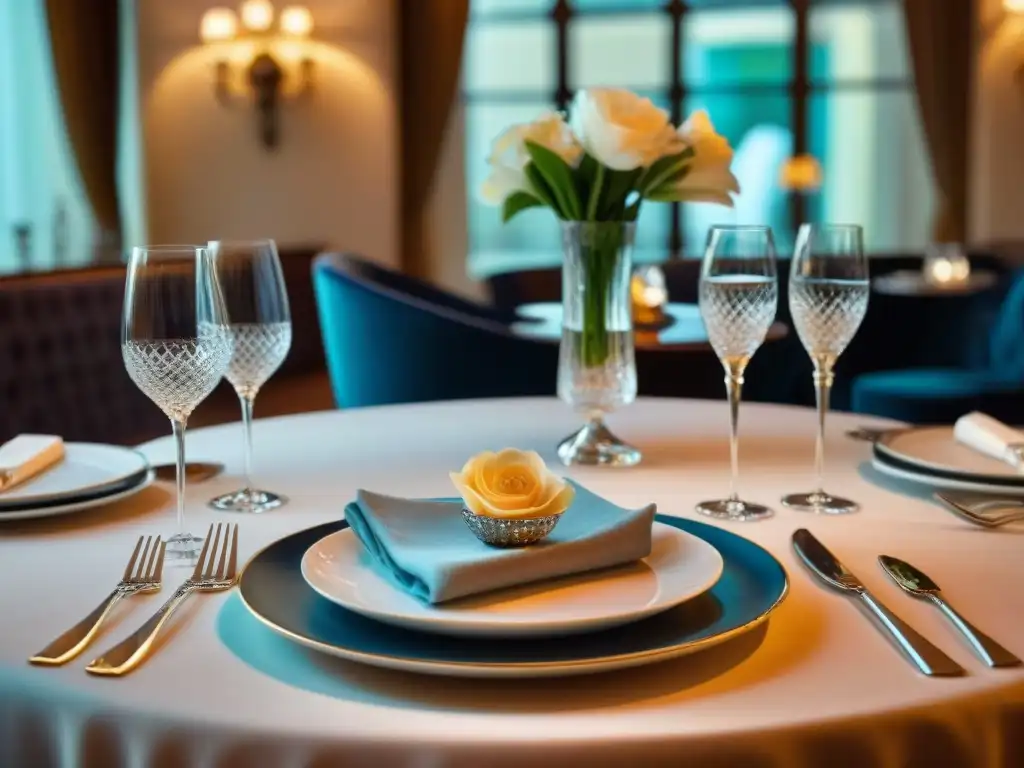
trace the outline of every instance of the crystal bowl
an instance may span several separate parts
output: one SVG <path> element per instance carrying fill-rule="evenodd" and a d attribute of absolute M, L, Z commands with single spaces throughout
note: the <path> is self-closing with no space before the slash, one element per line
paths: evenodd
<path fill-rule="evenodd" d="M 463 518 L 470 529 L 483 543 L 496 547 L 520 547 L 534 544 L 546 538 L 555 527 L 561 514 L 525 519 L 513 519 L 490 517 L 476 514 L 464 507 L 462 511 Z"/>

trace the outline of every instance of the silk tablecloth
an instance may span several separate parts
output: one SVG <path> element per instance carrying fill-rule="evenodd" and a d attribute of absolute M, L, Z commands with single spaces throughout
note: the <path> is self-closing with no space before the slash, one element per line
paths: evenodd
<path fill-rule="evenodd" d="M 785 492 L 811 490 L 815 415 L 809 410 L 746 403 L 741 410 L 742 495 L 772 505 L 778 514 L 767 522 L 723 525 L 771 550 L 790 573 L 790 594 L 765 627 L 703 654 L 642 668 L 584 678 L 512 681 L 457 680 L 377 670 L 299 649 L 251 620 L 235 594 L 198 595 L 182 610 L 171 634 L 150 662 L 125 679 L 94 678 L 82 671 L 92 654 L 135 628 L 160 604 L 160 595 L 125 601 L 93 652 L 62 668 L 31 668 L 24 659 L 91 610 L 115 583 L 138 534 L 173 531 L 172 488 L 158 485 L 125 502 L 78 515 L 0 526 L 0 767 L 13 766 L 418 766 L 624 765 L 773 766 L 1024 766 L 1024 670 L 983 668 L 934 607 L 901 594 L 874 562 L 880 552 L 904 558 L 929 573 L 972 623 L 1024 656 L 1024 525 L 989 531 L 968 527 L 930 500 L 928 491 L 882 478 L 869 467 L 870 446 L 844 438 L 842 431 L 869 421 L 835 413 L 829 419 L 827 489 L 862 502 L 863 512 L 845 517 L 816 517 L 783 509 L 777 500 Z M 238 424 L 195 431 L 188 436 L 188 458 L 227 461 L 229 474 L 189 488 L 187 515 L 190 530 L 203 533 L 211 521 L 239 522 L 243 559 L 287 533 L 338 518 L 358 487 L 420 498 L 452 494 L 447 474 L 475 452 L 509 446 L 538 450 L 554 466 L 556 442 L 578 426 L 573 413 L 552 398 L 461 402 L 318 413 L 255 422 L 255 460 L 259 484 L 291 497 L 288 506 L 261 516 L 237 517 L 207 510 L 205 500 L 239 485 L 242 437 Z M 727 411 L 724 403 L 643 399 L 610 419 L 613 429 L 645 451 L 637 469 L 571 469 L 570 476 L 627 509 L 655 500 L 661 513 L 693 517 L 694 503 L 728 493 Z M 789 536 L 797 527 L 809 527 L 894 610 L 965 666 L 970 674 L 960 679 L 929 679 L 915 672 L 851 601 L 813 581 L 790 549 Z M 169 439 L 142 447 L 154 462 L 173 457 Z M 165 569 L 168 587 L 188 575 L 180 568 Z"/>

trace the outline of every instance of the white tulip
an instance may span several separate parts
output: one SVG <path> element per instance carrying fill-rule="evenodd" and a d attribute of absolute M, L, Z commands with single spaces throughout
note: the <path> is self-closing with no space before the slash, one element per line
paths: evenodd
<path fill-rule="evenodd" d="M 649 100 L 622 89 L 594 88 L 579 91 L 574 99 L 570 113 L 570 124 L 586 151 L 600 163 L 613 170 L 627 171 L 649 166 L 663 156 L 681 151 L 684 147 L 671 124 L 669 114 Z"/>
<path fill-rule="evenodd" d="M 738 181 L 729 168 L 734 154 L 727 139 L 717 133 L 706 111 L 700 110 L 693 113 L 679 129 L 678 133 L 681 140 L 695 152 L 694 156 L 688 165 L 689 170 L 683 179 L 674 186 L 671 193 L 672 199 L 681 201 L 718 203 L 729 207 L 733 205 L 731 194 L 741 192 Z"/>
<path fill-rule="evenodd" d="M 561 157 L 570 167 L 575 167 L 584 152 L 561 116 L 556 113 L 547 113 L 533 122 L 513 125 L 495 139 L 487 161 L 490 167 L 490 175 L 483 183 L 480 190 L 481 196 L 486 202 L 500 206 L 508 196 L 518 191 L 533 192 L 524 170 L 531 160 L 526 147 L 526 142 L 531 141 L 550 150 Z"/>

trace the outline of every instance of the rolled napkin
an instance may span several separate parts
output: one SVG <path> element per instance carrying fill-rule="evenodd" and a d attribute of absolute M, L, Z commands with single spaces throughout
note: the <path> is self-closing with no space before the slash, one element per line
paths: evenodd
<path fill-rule="evenodd" d="M 0 491 L 6 491 L 24 482 L 62 460 L 64 456 L 64 445 L 61 437 L 49 435 L 21 434 L 0 446 Z"/>
<path fill-rule="evenodd" d="M 396 498 L 360 490 L 355 501 L 346 506 L 345 518 L 369 554 L 405 591 L 431 604 L 514 585 L 629 563 L 647 556 L 651 550 L 651 530 L 656 509 L 654 503 L 638 510 L 625 510 L 573 483 L 576 493 L 573 504 L 566 510 L 552 534 L 542 543 L 518 549 L 495 549 L 480 542 L 462 520 L 462 501 L 421 501 Z"/>
<path fill-rule="evenodd" d="M 1024 459 L 1024 434 L 983 413 L 973 412 L 958 419 L 954 426 L 954 437 L 957 442 L 986 455 L 1020 468 Z"/>

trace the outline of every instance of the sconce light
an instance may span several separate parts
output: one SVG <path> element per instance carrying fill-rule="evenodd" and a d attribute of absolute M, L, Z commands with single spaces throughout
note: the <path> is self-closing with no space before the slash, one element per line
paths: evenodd
<path fill-rule="evenodd" d="M 664 311 L 668 300 L 668 292 L 664 273 L 658 265 L 650 265 L 636 268 L 631 277 L 630 288 L 634 326 L 639 329 L 662 328 L 671 320 Z"/>
<path fill-rule="evenodd" d="M 1017 13 L 1024 13 L 1024 0 L 1003 0 L 1003 4 L 1006 11 Z"/>
<path fill-rule="evenodd" d="M 792 157 L 785 161 L 780 171 L 780 185 L 783 189 L 804 194 L 815 192 L 820 188 L 823 182 L 823 173 L 820 163 L 814 156 L 807 154 Z"/>
<path fill-rule="evenodd" d="M 212 8 L 204 14 L 200 27 L 200 36 L 204 44 L 219 47 L 220 51 L 217 58 L 215 88 L 218 101 L 229 104 L 233 95 L 251 92 L 257 111 L 261 141 L 269 149 L 276 147 L 278 140 L 278 110 L 282 96 L 299 96 L 311 89 L 313 77 L 313 60 L 304 54 L 301 44 L 313 32 L 313 19 L 309 10 L 302 6 L 288 6 L 277 15 L 271 0 L 244 0 L 237 14 L 229 8 Z"/>

